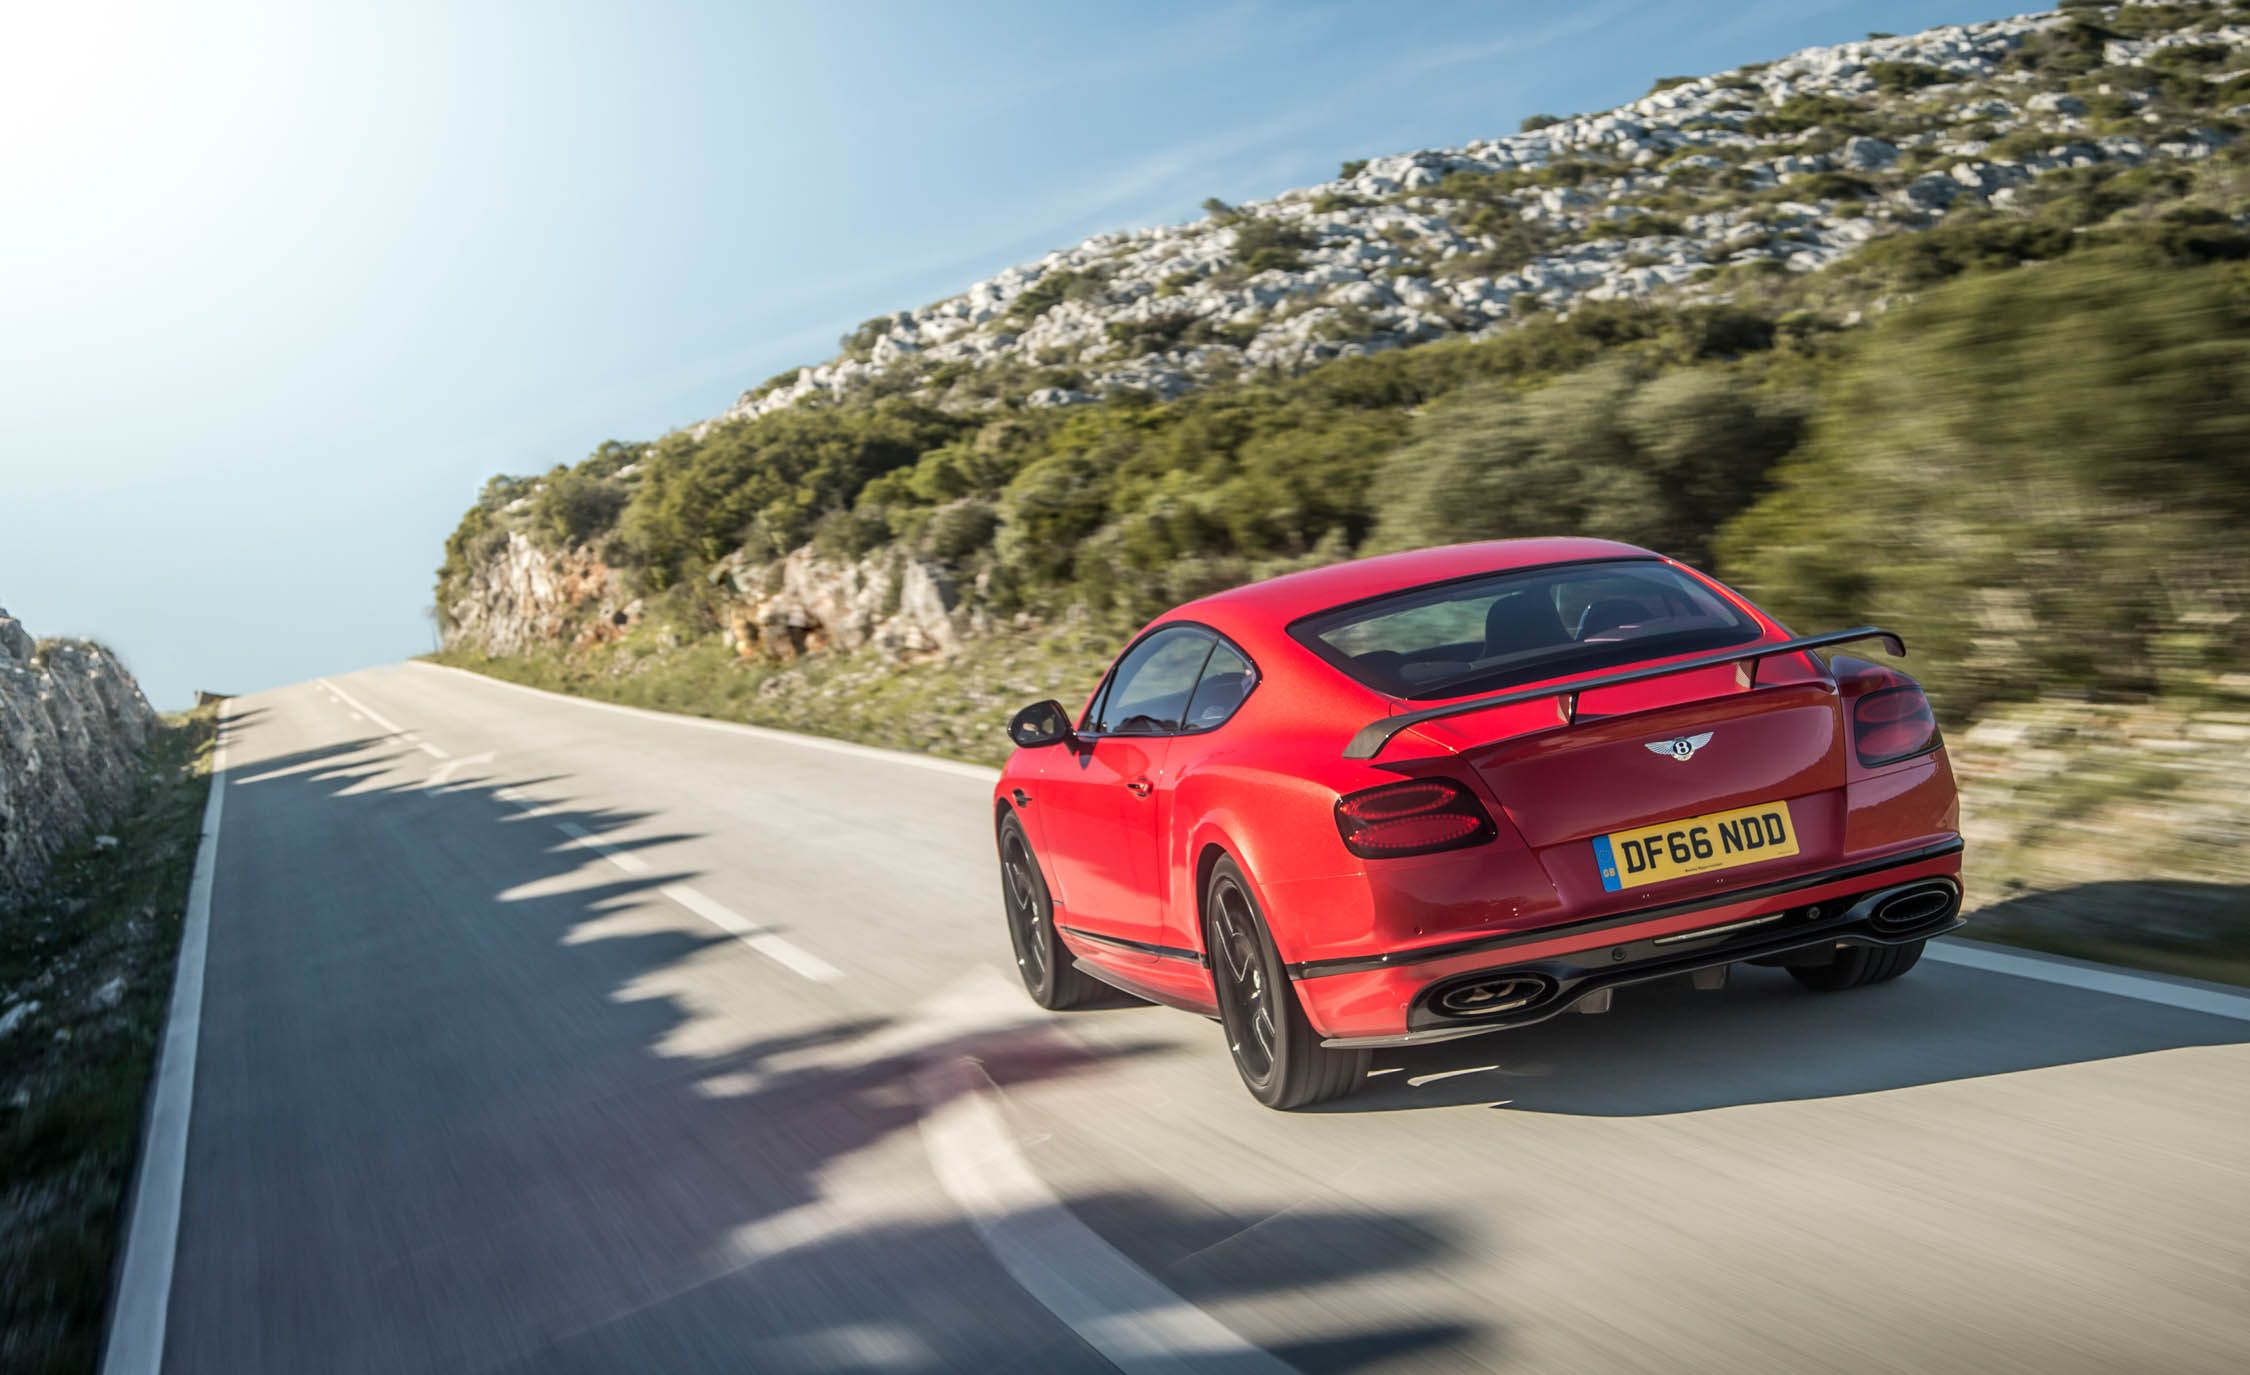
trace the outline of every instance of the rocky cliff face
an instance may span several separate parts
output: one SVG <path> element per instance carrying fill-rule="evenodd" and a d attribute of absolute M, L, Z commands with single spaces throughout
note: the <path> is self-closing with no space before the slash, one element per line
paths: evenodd
<path fill-rule="evenodd" d="M 495 655 L 519 654 L 538 646 L 563 643 L 581 647 L 615 639 L 639 623 L 645 610 L 642 601 L 626 592 L 617 574 L 589 549 L 547 551 L 518 532 L 511 532 L 492 557 L 474 566 L 457 596 L 444 608 L 447 647 L 464 647 Z"/>
<path fill-rule="evenodd" d="M 1727 269 L 1812 271 L 1880 237 L 1928 227 L 1959 205 L 2006 207 L 2039 179 L 2075 168 L 2203 159 L 2232 138 L 2226 130 L 2160 119 L 2146 89 L 2106 83 L 2085 95 L 2011 57 L 2067 27 L 2071 15 L 2057 12 L 1806 50 L 1776 62 L 1669 84 L 1626 106 L 1503 137 L 1349 164 L 1342 179 L 1215 212 L 1205 222 L 1105 234 L 977 283 L 953 298 L 865 323 L 840 357 L 745 393 L 723 420 L 874 386 L 909 385 L 936 400 L 965 373 L 1011 364 L 1078 373 L 1075 386 L 1041 386 L 1023 398 L 1032 406 L 1082 403 L 1119 388 L 1170 396 L 1251 369 L 1299 370 L 1336 357 L 1500 330 L 1525 306 L 1665 294 L 1687 301 L 1727 295 Z M 2222 81 L 2250 65 L 2250 22 L 2211 22 L 2101 44 L 2101 63 L 2149 74 L 2200 68 Z"/>
<path fill-rule="evenodd" d="M 950 651 L 973 626 L 948 575 L 932 565 L 891 553 L 858 560 L 822 557 L 808 546 L 770 563 L 729 556 L 708 574 L 727 646 L 744 658 L 792 659 L 829 649 L 853 649 L 872 645 L 899 659 Z M 520 533 L 511 533 L 496 553 L 473 569 L 460 596 L 446 607 L 445 646 L 499 657 L 560 644 L 580 649 L 620 639 L 644 621 L 647 607 L 591 549 L 544 550 Z"/>
<path fill-rule="evenodd" d="M 157 719 L 132 677 L 105 648 L 83 642 L 35 642 L 19 623 L 0 609 L 0 906 L 13 904 L 38 885 L 54 852 L 79 833 L 112 817 L 129 799 L 140 751 Z"/>
<path fill-rule="evenodd" d="M 771 565 L 729 557 L 712 577 L 733 590 L 725 642 L 746 658 L 762 654 L 783 660 L 830 648 L 852 649 L 872 644 L 898 659 L 957 648 L 964 626 L 955 619 L 956 591 L 942 571 L 915 560 L 893 557 L 858 560 L 825 559 L 804 547 Z"/>

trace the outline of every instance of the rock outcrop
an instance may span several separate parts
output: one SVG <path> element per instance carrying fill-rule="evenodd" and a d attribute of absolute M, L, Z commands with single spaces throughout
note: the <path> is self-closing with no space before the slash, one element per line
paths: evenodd
<path fill-rule="evenodd" d="M 88 828 L 108 822 L 129 801 L 141 749 L 157 719 L 133 678 L 106 648 L 78 641 L 35 642 L 19 623 L 0 609 L 0 906 L 12 905 L 38 886 L 55 852 Z"/>
<path fill-rule="evenodd" d="M 774 563 L 747 562 L 734 555 L 713 571 L 713 581 L 732 588 L 738 600 L 730 603 L 725 642 L 743 656 L 787 659 L 829 648 L 851 649 L 873 644 L 895 658 L 943 652 L 958 646 L 961 628 L 956 622 L 956 590 L 941 569 L 912 559 L 889 557 L 861 560 L 826 559 L 803 547 Z"/>
<path fill-rule="evenodd" d="M 1502 137 L 1349 164 L 1344 178 L 1216 212 L 1203 222 L 1103 234 L 1000 273 L 942 301 L 865 322 L 841 356 L 746 392 L 721 420 L 870 388 L 914 389 L 937 401 L 962 374 L 1010 364 L 1075 374 L 1071 385 L 1039 385 L 1022 395 L 1029 406 L 1075 405 L 1121 389 L 1168 397 L 1250 370 L 1298 371 L 1332 358 L 1500 331 L 1527 306 L 1669 294 L 1685 301 L 1725 296 L 1725 268 L 1818 270 L 1883 235 L 1925 228 L 1964 202 L 2004 206 L 2042 176 L 2077 168 L 2205 158 L 2233 137 L 2221 129 L 2116 114 L 2103 124 L 2084 100 L 2007 61 L 2018 48 L 2071 21 L 2060 11 L 1809 49 L 1774 62 L 1666 85 L 1634 103 Z M 2250 24 L 2213 20 L 2148 39 L 2110 41 L 2105 62 L 2159 70 L 2181 50 L 2236 50 L 2212 70 L 2216 80 L 2250 66 Z M 2113 105 L 2146 104 L 2144 93 L 2102 86 Z M 1888 138 L 1823 126 L 1878 121 Z"/>
<path fill-rule="evenodd" d="M 457 595 L 445 606 L 446 644 L 493 655 L 519 654 L 544 645 L 571 644 L 581 647 L 619 638 L 641 621 L 645 604 L 625 590 L 618 575 L 589 548 L 546 551 L 519 532 L 511 532 L 493 555 L 473 567 Z"/>

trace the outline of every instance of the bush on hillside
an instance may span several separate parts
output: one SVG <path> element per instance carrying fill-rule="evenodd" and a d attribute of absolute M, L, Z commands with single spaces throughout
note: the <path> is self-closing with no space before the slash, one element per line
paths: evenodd
<path fill-rule="evenodd" d="M 1418 416 L 1408 443 L 1384 465 L 1373 549 L 1398 549 L 1471 540 L 1549 534 L 1588 534 L 1638 543 L 1699 563 L 1709 562 L 1709 534 L 1762 490 L 1768 470 L 1797 443 L 1804 425 L 1804 400 L 1758 387 L 1755 373 L 1720 366 L 1656 374 L 1643 365 L 1608 363 L 1526 394 L 1489 386 L 1468 390 Z"/>
<path fill-rule="evenodd" d="M 806 540 L 823 514 L 848 507 L 871 478 L 908 465 L 962 432 L 965 422 L 907 400 L 890 399 L 859 407 L 801 406 L 717 426 L 700 441 L 678 434 L 658 443 L 644 461 L 642 482 L 622 514 L 621 527 L 629 547 L 656 587 L 666 586 L 690 566 L 715 560 L 740 547 L 759 559 L 776 556 Z"/>
<path fill-rule="evenodd" d="M 2250 652 L 2250 579 L 2239 550 L 2250 499 L 2250 298 L 2238 268 L 2171 269 L 2141 251 L 2111 250 L 1947 285 L 1882 319 L 1825 393 L 1815 439 L 1777 473 L 1777 489 L 1728 526 L 1719 543 L 1726 569 L 1804 631 L 1874 620 L 1902 631 L 1956 719 L 1989 700 L 2060 690 L 2130 693 L 2154 689 L 2167 666 L 2239 667 Z"/>

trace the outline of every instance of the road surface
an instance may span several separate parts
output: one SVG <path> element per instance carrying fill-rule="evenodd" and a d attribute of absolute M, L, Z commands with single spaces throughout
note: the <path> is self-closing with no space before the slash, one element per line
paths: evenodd
<path fill-rule="evenodd" d="M 1011 976 L 981 771 L 571 701 L 417 664 L 258 694 L 233 703 L 169 1287 L 135 1297 L 161 1339 L 111 1360 L 177 1372 L 1372 1370 L 1484 1371 L 2242 1371 L 2250 1356 L 2250 1000 L 2123 979 L 2128 996 L 2071 985 L 2077 970 L 2003 956 L 2039 978 L 1931 958 L 1901 983 L 1838 997 L 1806 995 L 1779 971 L 1745 971 L 1728 990 L 1628 989 L 1612 1012 L 1380 1059 L 1369 1091 L 1329 1110 L 1278 1116 L 1242 1093 L 1213 1024 L 1131 1003 L 1053 1017 L 1031 1009 Z"/>

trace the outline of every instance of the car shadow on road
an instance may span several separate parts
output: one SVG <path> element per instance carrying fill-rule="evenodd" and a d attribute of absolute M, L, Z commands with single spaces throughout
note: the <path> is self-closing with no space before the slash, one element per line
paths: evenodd
<path fill-rule="evenodd" d="M 1897 982 L 1843 993 L 1812 994 L 1781 970 L 1738 966 L 1727 989 L 1701 992 L 1673 981 L 1619 989 L 1612 1012 L 1596 1015 L 1568 1013 L 1530 1027 L 1377 1056 L 1374 1082 L 1334 1111 L 1390 1111 L 1443 1106 L 1490 1105 L 1514 1111 L 1604 1116 L 1662 1115 L 1745 1105 L 1853 1095 L 2250 1039 L 2250 1023 L 2147 1002 L 1925 959 Z"/>
<path fill-rule="evenodd" d="M 261 756 L 251 735 L 233 772 L 213 919 L 183 1225 L 166 1365 L 176 1371 L 1076 1371 L 1111 1367 L 1016 1283 L 932 1175 L 923 1125 L 949 1108 L 928 1069 L 969 1058 L 995 1095 L 1164 1051 L 1162 1042 L 1112 1044 L 1097 1055 L 1034 1015 L 999 1026 L 931 1026 L 849 983 L 807 984 L 669 905 L 661 890 L 702 876 L 664 859 L 666 837 L 644 835 L 646 814 L 561 800 L 525 808 L 528 781 L 494 770 L 428 787 L 429 765 L 377 738 Z M 1266 1262 L 1200 1272 L 1197 1299 L 1214 1305 L 1418 1272 L 1457 1246 L 1443 1216 L 1304 1208 L 1267 1227 Z M 1285 1339 L 1277 1353 L 1306 1371 L 1349 1371 L 1427 1351 L 1444 1368 L 1472 1368 L 1500 1330 L 1492 1315 L 1372 1315 L 1337 1303 L 1333 1323 Z M 1063 1196 L 1061 1205 L 1097 1229 L 1200 1246 L 1211 1214 L 1188 1196 L 1141 1188 Z M 1163 1314 L 1112 1314 L 1113 1331 L 1162 1331 Z M 539 791 L 566 794 L 570 779 L 548 776 Z M 623 870 L 587 839 L 642 866 Z M 1053 1206 L 1020 1200 L 1011 1217 Z"/>

